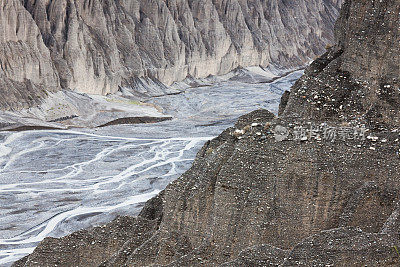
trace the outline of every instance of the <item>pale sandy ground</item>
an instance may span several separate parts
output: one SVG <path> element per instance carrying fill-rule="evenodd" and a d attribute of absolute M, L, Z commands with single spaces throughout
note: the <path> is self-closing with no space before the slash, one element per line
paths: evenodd
<path fill-rule="evenodd" d="M 137 100 L 133 100 L 116 95 L 105 96 L 93 95 L 85 95 L 67 91 L 63 91 L 50 95 L 40 106 L 17 112 L 6 112 L 0 113 L 0 123 L 12 123 L 9 127 L 14 128 L 23 125 L 27 125 L 49 127 L 64 129 L 71 127 L 95 127 L 116 119 L 124 117 L 137 117 L 141 116 L 160 117 L 165 116 L 155 106 L 141 102 Z M 63 118 L 73 118 L 71 119 L 61 119 Z M 49 121 L 60 120 L 56 122 Z"/>

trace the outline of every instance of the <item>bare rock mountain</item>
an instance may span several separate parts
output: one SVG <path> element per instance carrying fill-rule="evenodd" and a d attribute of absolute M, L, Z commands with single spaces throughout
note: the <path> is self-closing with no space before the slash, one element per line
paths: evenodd
<path fill-rule="evenodd" d="M 64 0 L 8 0 L 0 2 L 0 93 L 4 96 L 0 102 L 1 109 L 16 109 L 38 103 L 44 95 L 43 90 L 71 89 L 80 92 L 96 94 L 114 93 L 121 87 L 133 87 L 138 77 L 146 77 L 167 84 L 182 80 L 188 76 L 197 77 L 224 74 L 238 67 L 275 65 L 291 69 L 303 66 L 312 58 L 323 53 L 325 45 L 333 41 L 333 28 L 342 0 L 287 1 L 277 0 L 264 1 L 258 0 L 189 1 L 171 0 L 106 0 L 102 1 Z"/>

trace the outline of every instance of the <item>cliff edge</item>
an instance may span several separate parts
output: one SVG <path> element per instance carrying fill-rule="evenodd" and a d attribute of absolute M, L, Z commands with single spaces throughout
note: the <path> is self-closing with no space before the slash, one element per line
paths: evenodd
<path fill-rule="evenodd" d="M 347 1 L 343 6 L 341 14 L 336 25 L 336 45 L 330 48 L 328 52 L 311 64 L 303 78 L 299 80 L 292 90 L 286 108 L 281 107 L 281 116 L 286 117 L 303 117 L 325 119 L 341 121 L 352 120 L 362 121 L 370 125 L 399 125 L 400 121 L 399 113 L 400 107 L 400 55 L 400 32 L 399 1 L 393 0 L 386 1 Z"/>

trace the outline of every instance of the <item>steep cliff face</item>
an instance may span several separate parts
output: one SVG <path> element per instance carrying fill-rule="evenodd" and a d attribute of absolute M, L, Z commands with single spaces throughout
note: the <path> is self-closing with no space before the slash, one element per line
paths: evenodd
<path fill-rule="evenodd" d="M 41 33 L 37 27 L 29 12 L 21 5 L 20 1 L 0 1 L 0 96 L 2 100 L 0 102 L 0 109 L 19 108 L 27 107 L 35 103 L 38 97 L 45 97 L 45 90 L 54 90 L 59 89 L 59 80 L 57 72 L 54 66 L 48 49 L 42 39 Z"/>
<path fill-rule="evenodd" d="M 292 90 L 288 103 L 283 115 L 287 117 L 296 116 L 313 117 L 344 120 L 349 119 L 360 120 L 370 124 L 391 124 L 400 125 L 400 119 L 400 63 L 400 26 L 399 0 L 377 1 L 361 1 L 353 0 L 345 3 L 340 17 L 336 26 L 336 35 L 337 43 L 329 52 L 313 63 L 304 76 Z"/>
<path fill-rule="evenodd" d="M 0 2 L 0 20 L 2 29 L 0 59 L 2 74 L 2 92 L 19 90 L 24 97 L 33 90 L 24 90 L 25 78 L 31 81 L 35 88 L 41 86 L 45 89 L 70 89 L 82 92 L 97 94 L 105 94 L 117 91 L 119 86 L 128 87 L 135 84 L 135 79 L 143 76 L 153 78 L 167 84 L 184 79 L 188 76 L 203 77 L 227 73 L 239 66 L 264 65 L 274 64 L 284 68 L 295 68 L 303 65 L 312 58 L 323 53 L 326 44 L 333 41 L 333 26 L 342 0 L 324 0 L 290 2 L 279 0 L 266 1 L 254 0 L 205 1 L 117 0 L 94 1 L 52 0 L 11 0 Z M 19 98 L 15 92 L 15 97 L 3 100 L 5 107 L 19 107 L 15 102 Z M 39 89 L 31 93 L 36 96 Z"/>

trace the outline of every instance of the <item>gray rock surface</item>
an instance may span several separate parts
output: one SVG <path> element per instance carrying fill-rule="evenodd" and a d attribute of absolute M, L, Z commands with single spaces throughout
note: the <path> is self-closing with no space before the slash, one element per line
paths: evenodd
<path fill-rule="evenodd" d="M 46 97 L 46 90 L 51 91 L 59 89 L 59 78 L 48 49 L 42 40 L 42 36 L 31 15 L 22 5 L 21 1 L 14 0 L 10 1 L 1 1 L 0 6 L 0 105 L 0 109 L 9 109 L 13 108 L 17 109 L 26 108 L 39 101 L 39 98 Z"/>
<path fill-rule="evenodd" d="M 182 80 L 189 76 L 196 78 L 224 74 L 238 67 L 275 65 L 284 68 L 293 69 L 304 65 L 312 58 L 323 53 L 325 45 L 333 41 L 333 26 L 342 0 L 323 0 L 289 2 L 280 0 L 265 1 L 255 0 L 204 1 L 118 0 L 95 1 L 49 0 L 10 0 L 0 2 L 0 93 L 4 96 L 0 102 L 1 109 L 18 109 L 40 102 L 39 97 L 45 97 L 45 90 L 69 89 L 84 93 L 101 94 L 113 93 L 124 87 L 135 87 L 140 77 L 149 78 L 169 85 L 173 82 Z"/>

